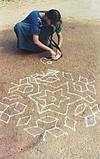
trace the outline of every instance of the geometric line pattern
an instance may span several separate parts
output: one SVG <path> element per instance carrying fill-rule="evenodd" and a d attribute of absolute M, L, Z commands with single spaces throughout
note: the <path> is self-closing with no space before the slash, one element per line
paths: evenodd
<path fill-rule="evenodd" d="M 59 137 L 65 134 L 69 135 L 70 131 L 76 132 L 80 118 L 83 122 L 83 124 L 86 128 L 90 127 L 95 126 L 100 119 L 100 106 L 96 102 L 96 96 L 95 81 L 90 81 L 85 77 L 79 75 L 78 80 L 75 80 L 71 72 L 62 72 L 55 70 L 48 69 L 46 72 L 42 71 L 41 73 L 37 73 L 21 79 L 15 83 L 12 82 L 10 87 L 8 91 L 8 96 L 4 97 L 0 103 L 0 121 L 7 124 L 16 116 L 16 126 L 22 128 L 25 132 L 34 137 L 41 135 L 42 134 L 44 141 L 48 134 L 50 134 L 55 137 Z"/>

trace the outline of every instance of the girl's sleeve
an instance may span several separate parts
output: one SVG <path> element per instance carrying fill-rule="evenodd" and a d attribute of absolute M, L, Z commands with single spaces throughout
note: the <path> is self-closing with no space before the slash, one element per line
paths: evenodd
<path fill-rule="evenodd" d="M 32 35 L 39 35 L 40 34 L 40 30 L 38 25 L 34 24 L 31 24 L 31 31 Z"/>
<path fill-rule="evenodd" d="M 38 26 L 40 26 L 37 18 L 39 17 L 37 16 L 36 12 L 33 12 L 31 16 L 31 31 L 32 35 L 39 35 L 40 33 L 40 27 Z"/>
<path fill-rule="evenodd" d="M 61 32 L 62 29 L 61 24 L 58 24 L 56 27 L 56 31 L 57 33 Z"/>

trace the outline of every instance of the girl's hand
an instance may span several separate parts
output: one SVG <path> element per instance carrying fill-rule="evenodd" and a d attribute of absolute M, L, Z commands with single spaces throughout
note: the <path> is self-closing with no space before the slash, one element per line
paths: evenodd
<path fill-rule="evenodd" d="M 57 53 L 52 49 L 50 49 L 51 56 L 56 56 Z"/>
<path fill-rule="evenodd" d="M 58 50 L 56 50 L 56 52 L 52 49 L 50 49 L 51 57 L 52 55 L 52 60 L 58 60 L 62 55 L 62 53 Z"/>
<path fill-rule="evenodd" d="M 59 54 L 61 57 L 62 55 L 61 50 L 60 52 L 57 48 L 56 53 Z"/>
<path fill-rule="evenodd" d="M 61 56 L 62 55 L 60 51 L 58 49 L 55 53 L 52 49 L 51 53 L 52 55 L 52 60 L 58 60 Z"/>

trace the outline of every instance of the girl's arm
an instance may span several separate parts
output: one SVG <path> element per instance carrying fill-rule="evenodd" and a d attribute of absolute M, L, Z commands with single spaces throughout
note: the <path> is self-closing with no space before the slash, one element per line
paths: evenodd
<path fill-rule="evenodd" d="M 57 55 L 56 54 L 53 49 L 52 49 L 49 47 L 45 45 L 39 40 L 39 36 L 37 35 L 33 35 L 33 39 L 34 45 L 35 43 L 38 47 L 43 49 L 47 51 L 53 55 Z"/>
<path fill-rule="evenodd" d="M 59 48 L 61 48 L 63 41 L 63 36 L 61 32 L 60 32 L 58 33 L 57 34 L 58 40 L 58 44 Z"/>
<path fill-rule="evenodd" d="M 39 41 L 39 36 L 37 35 L 33 35 L 33 39 L 34 45 L 35 43 L 38 47 L 43 49 L 47 51 L 50 51 L 51 48 L 50 48 L 42 43 L 42 42 Z"/>

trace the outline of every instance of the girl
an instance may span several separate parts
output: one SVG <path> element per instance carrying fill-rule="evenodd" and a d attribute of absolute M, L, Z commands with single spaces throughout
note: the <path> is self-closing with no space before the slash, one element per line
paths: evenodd
<path fill-rule="evenodd" d="M 50 47 L 48 43 L 49 37 L 55 33 L 55 32 L 57 33 L 58 41 L 58 47 L 60 48 L 62 44 L 63 36 L 62 38 L 61 27 L 62 22 L 61 17 L 61 15 L 59 11 L 55 9 L 52 9 L 48 11 L 41 11 L 35 10 L 37 11 L 32 11 L 24 20 L 20 22 L 15 25 L 14 30 L 16 34 L 17 38 L 17 47 L 20 49 L 28 50 L 30 51 L 37 52 L 41 52 L 46 51 L 51 54 L 51 58 L 54 60 L 58 60 L 61 56 L 62 55 L 58 48 L 55 52 L 51 47 Z"/>

